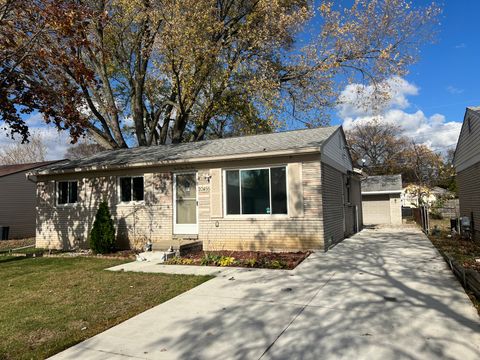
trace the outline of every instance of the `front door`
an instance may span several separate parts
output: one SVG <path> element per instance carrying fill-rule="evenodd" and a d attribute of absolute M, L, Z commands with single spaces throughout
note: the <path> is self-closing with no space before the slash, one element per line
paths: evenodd
<path fill-rule="evenodd" d="M 197 184 L 196 173 L 179 173 L 174 175 L 174 234 L 198 234 L 198 213 Z"/>

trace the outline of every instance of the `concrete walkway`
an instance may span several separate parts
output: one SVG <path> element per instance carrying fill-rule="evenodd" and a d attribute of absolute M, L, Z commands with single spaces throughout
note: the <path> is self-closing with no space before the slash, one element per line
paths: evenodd
<path fill-rule="evenodd" d="M 423 234 L 415 230 L 382 229 L 365 231 L 343 242 L 327 253 L 314 253 L 293 271 L 225 269 L 216 274 L 216 278 L 73 347 L 57 355 L 54 359 L 124 359 L 128 357 L 146 359 L 463 359 L 480 359 L 480 319 L 465 293 L 430 242 Z M 181 268 L 138 263 L 122 266 L 130 270 L 148 271 L 177 272 Z M 218 268 L 207 268 L 200 271 L 218 271 Z M 183 272 L 193 271 L 183 267 Z"/>

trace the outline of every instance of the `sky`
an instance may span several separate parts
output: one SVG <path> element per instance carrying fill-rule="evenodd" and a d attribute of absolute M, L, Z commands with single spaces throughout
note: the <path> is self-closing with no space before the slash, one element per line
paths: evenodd
<path fill-rule="evenodd" d="M 384 120 L 391 121 L 404 128 L 405 134 L 442 152 L 455 147 L 466 106 L 480 106 L 480 30 L 478 19 L 480 12 L 480 0 L 445 0 L 441 19 L 440 32 L 435 43 L 426 45 L 422 50 L 419 62 L 411 67 L 409 74 L 402 79 L 392 79 L 393 96 L 389 107 L 382 116 Z M 357 121 L 364 121 L 369 115 L 341 105 L 337 110 L 331 124 L 341 124 L 348 128 Z M 343 94 L 348 96 L 349 89 L 346 89 Z M 414 1 L 414 3 L 425 3 L 425 1 Z"/>
<path fill-rule="evenodd" d="M 455 147 L 466 106 L 480 106 L 480 27 L 478 23 L 478 14 L 480 14 L 480 0 L 444 0 L 439 34 L 435 43 L 426 45 L 422 48 L 420 60 L 410 68 L 409 74 L 402 78 L 392 78 L 388 80 L 391 90 L 391 99 L 380 120 L 394 123 L 402 128 L 403 134 L 411 137 L 418 142 L 427 144 L 437 151 L 443 152 Z M 44 126 L 39 114 L 34 114 L 28 122 L 33 132 L 40 133 L 47 140 L 48 150 L 47 155 L 48 159 L 62 158 L 69 145 L 68 136 L 64 133 L 59 134 L 54 128 Z M 348 105 L 348 101 L 332 111 L 331 125 L 343 125 L 347 130 L 358 122 L 367 121 L 373 117 L 368 112 Z M 345 99 L 355 100 L 355 84 L 346 87 L 340 95 Z M 0 134 L 0 147 L 11 144 L 11 140 Z M 428 0 L 415 0 L 413 4 L 427 4 Z"/>

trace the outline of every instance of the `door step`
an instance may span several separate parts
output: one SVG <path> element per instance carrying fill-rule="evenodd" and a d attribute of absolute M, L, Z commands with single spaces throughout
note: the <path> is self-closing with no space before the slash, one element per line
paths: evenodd
<path fill-rule="evenodd" d="M 149 251 L 147 252 L 143 252 L 137 255 L 136 258 L 137 261 L 142 261 L 158 263 L 162 263 L 169 259 L 173 258 L 177 252 L 173 251 Z"/>

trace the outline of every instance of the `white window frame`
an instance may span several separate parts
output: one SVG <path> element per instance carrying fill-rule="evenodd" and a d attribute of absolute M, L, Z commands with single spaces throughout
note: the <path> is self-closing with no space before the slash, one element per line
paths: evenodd
<path fill-rule="evenodd" d="M 55 203 L 57 207 L 68 207 L 77 206 L 75 205 L 79 203 L 79 195 L 80 191 L 79 186 L 79 181 L 77 180 L 57 180 L 55 183 Z M 64 182 L 71 183 L 76 182 L 77 184 L 77 201 L 72 203 L 68 202 L 61 204 L 59 202 L 59 183 L 63 183 Z M 67 202 L 68 200 L 68 194 L 67 196 Z"/>
<path fill-rule="evenodd" d="M 142 173 L 142 175 L 122 176 L 118 176 L 117 179 L 117 192 L 118 204 L 123 205 L 127 205 L 144 204 L 145 202 L 145 177 Z M 123 179 L 124 178 L 130 178 L 132 179 L 131 188 L 131 197 L 133 200 L 133 178 L 143 178 L 143 200 L 137 201 L 139 200 L 122 201 L 121 184 L 121 179 Z"/>
<path fill-rule="evenodd" d="M 273 165 L 269 165 L 254 167 L 242 167 L 222 168 L 222 177 L 223 175 L 222 183 L 223 187 L 222 191 L 223 201 L 223 213 L 225 218 L 269 218 L 269 219 L 278 217 L 283 218 L 289 217 L 290 210 L 289 207 L 289 193 L 288 164 L 277 164 Z M 269 169 L 269 196 L 270 214 L 227 214 L 227 195 L 226 172 L 229 171 L 239 171 L 239 178 L 240 212 L 242 212 L 242 200 L 241 177 L 240 171 L 257 170 L 263 170 Z M 271 179 L 271 168 L 280 168 L 285 167 L 286 186 L 286 190 L 287 214 L 272 214 L 272 202 Z"/>

